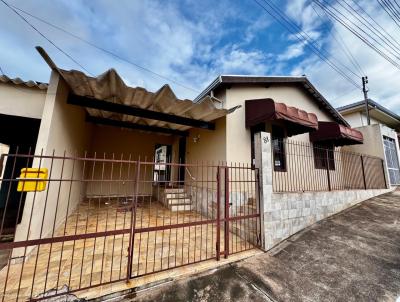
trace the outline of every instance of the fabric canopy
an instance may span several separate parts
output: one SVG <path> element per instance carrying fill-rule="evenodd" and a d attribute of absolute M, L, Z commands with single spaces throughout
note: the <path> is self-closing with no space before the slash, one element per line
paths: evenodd
<path fill-rule="evenodd" d="M 294 107 L 290 107 L 283 103 L 278 103 L 268 97 L 267 99 L 260 99 L 248 100 L 245 102 L 246 120 L 246 127 L 250 127 L 267 121 L 276 120 L 281 120 L 286 124 L 287 128 L 288 136 L 290 136 L 313 131 L 318 129 L 318 121 L 317 116 L 313 113 L 308 113 L 305 111 Z"/>
<path fill-rule="evenodd" d="M 313 142 L 333 143 L 336 146 L 350 145 L 357 144 L 363 144 L 363 134 L 358 130 L 347 127 L 340 125 L 335 122 L 318 122 L 318 130 L 310 133 L 310 141 Z"/>

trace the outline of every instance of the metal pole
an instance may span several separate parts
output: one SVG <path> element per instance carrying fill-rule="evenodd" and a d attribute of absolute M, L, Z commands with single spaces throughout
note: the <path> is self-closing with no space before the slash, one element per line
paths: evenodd
<path fill-rule="evenodd" d="M 364 188 L 366 191 L 367 187 L 366 181 L 365 170 L 363 156 L 362 155 L 360 156 L 361 160 L 362 173 L 363 177 Z"/>
<path fill-rule="evenodd" d="M 386 174 L 385 163 L 383 159 L 382 158 L 381 163 L 383 174 L 385 186 L 386 189 L 390 188 L 390 183 L 389 185 L 386 177 Z"/>
<path fill-rule="evenodd" d="M 325 150 L 326 154 L 326 160 L 327 176 L 328 186 L 328 190 L 331 191 L 331 182 L 330 175 L 329 158 L 329 151 L 327 147 L 326 148 Z"/>
<path fill-rule="evenodd" d="M 137 202 L 138 202 L 137 198 L 139 189 L 140 173 L 140 156 L 139 159 L 136 163 L 137 164 L 136 169 L 136 181 L 134 191 L 134 193 L 132 197 L 131 208 L 131 221 L 129 241 L 128 252 L 127 271 L 126 282 L 129 282 L 129 280 L 132 276 L 133 253 L 134 245 L 134 239 L 135 235 L 134 231 L 136 227 L 136 218 Z"/>
<path fill-rule="evenodd" d="M 220 168 L 218 165 L 217 170 L 217 212 L 216 216 L 217 214 L 216 220 L 217 218 L 216 229 L 216 258 L 218 262 L 220 259 L 220 218 L 221 220 L 220 213 L 220 201 L 221 203 L 220 194 L 221 194 L 220 187 Z"/>
<path fill-rule="evenodd" d="M 229 208 L 230 204 L 229 195 L 229 168 L 227 165 L 225 168 L 225 180 L 224 178 L 225 184 L 225 201 L 224 222 L 224 258 L 228 258 L 229 252 Z"/>
<path fill-rule="evenodd" d="M 369 111 L 368 98 L 367 94 L 368 90 L 366 87 L 366 85 L 368 82 L 368 77 L 366 76 L 364 77 L 362 77 L 363 95 L 364 94 L 365 107 L 367 120 L 367 124 L 370 125 L 370 118 Z"/>

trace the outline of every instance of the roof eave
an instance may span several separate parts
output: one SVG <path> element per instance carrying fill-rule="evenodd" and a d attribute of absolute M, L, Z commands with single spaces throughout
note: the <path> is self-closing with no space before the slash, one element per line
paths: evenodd
<path fill-rule="evenodd" d="M 370 108 L 377 110 L 395 120 L 400 123 L 400 116 L 389 110 L 378 103 L 371 99 L 368 99 L 369 104 L 368 104 Z M 364 110 L 365 110 L 365 101 L 361 101 L 343 106 L 337 108 L 338 111 L 343 113 L 355 110 L 355 111 Z"/>
<path fill-rule="evenodd" d="M 221 83 L 221 76 L 218 76 L 215 80 L 210 83 L 209 86 L 206 87 L 193 101 L 194 103 L 198 103 L 199 102 L 213 90 L 218 87 Z"/>
<path fill-rule="evenodd" d="M 212 91 L 224 83 L 227 84 L 246 84 L 279 83 L 302 83 L 305 89 L 307 89 L 312 95 L 312 96 L 325 106 L 328 111 L 335 117 L 336 121 L 346 126 L 350 126 L 346 120 L 342 116 L 322 95 L 310 82 L 307 77 L 303 76 L 298 77 L 286 76 L 252 76 L 230 75 L 220 75 L 196 98 L 195 98 L 194 102 L 198 102 Z"/>
<path fill-rule="evenodd" d="M 308 79 L 307 77 L 303 77 L 303 80 L 315 94 L 312 95 L 315 97 L 315 98 L 320 100 L 323 104 L 327 106 L 327 108 L 338 120 L 342 122 L 345 126 L 350 127 L 350 125 L 343 117 L 338 110 L 331 105 L 322 95 L 314 86 Z M 308 88 L 306 87 L 305 87 L 306 89 Z"/>

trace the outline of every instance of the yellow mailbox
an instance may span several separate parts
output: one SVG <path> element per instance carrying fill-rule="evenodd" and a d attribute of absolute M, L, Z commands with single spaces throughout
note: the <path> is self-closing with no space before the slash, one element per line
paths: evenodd
<path fill-rule="evenodd" d="M 18 179 L 18 184 L 17 191 L 21 192 L 25 192 L 44 191 L 46 188 L 46 181 L 48 177 L 48 169 L 46 168 L 23 168 L 21 171 L 20 177 Z"/>

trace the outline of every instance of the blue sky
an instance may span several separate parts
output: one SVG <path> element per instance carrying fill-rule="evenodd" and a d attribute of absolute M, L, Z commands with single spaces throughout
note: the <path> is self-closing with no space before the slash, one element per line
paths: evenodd
<path fill-rule="evenodd" d="M 219 74 L 296 75 L 306 74 L 321 93 L 336 106 L 360 100 L 363 94 L 324 63 L 256 4 L 253 0 L 233 1 L 196 1 L 192 0 L 164 1 L 149 0 L 143 1 L 118 1 L 104 0 L 88 1 L 8 0 L 11 4 L 59 26 L 91 42 L 193 89 L 184 88 L 173 82 L 169 82 L 179 98 L 193 98 Z M 339 47 L 331 32 L 336 31 L 349 47 L 370 79 L 370 97 L 400 114 L 398 83 L 400 79 L 399 72 L 339 25 L 330 23 L 319 17 L 309 0 L 274 1 L 296 24 L 319 42 L 319 46 L 323 48 L 335 58 L 350 68 L 354 69 L 345 54 Z M 4 5 L 0 3 L 0 19 L 2 23 L 0 30 L 0 66 L 8 76 L 47 82 L 50 74 L 49 69 L 34 48 L 37 44 L 43 46 L 57 64 L 66 69 L 81 69 L 35 32 Z M 24 15 L 29 21 L 94 75 L 99 74 L 110 68 L 116 68 L 128 85 L 143 86 L 152 91 L 156 90 L 167 81 L 116 59 L 86 44 L 28 16 Z M 398 32 L 387 15 L 377 7 L 376 1 L 358 1 L 369 12 L 392 34 L 397 36 Z"/>

